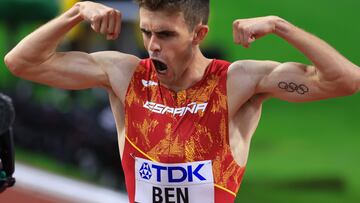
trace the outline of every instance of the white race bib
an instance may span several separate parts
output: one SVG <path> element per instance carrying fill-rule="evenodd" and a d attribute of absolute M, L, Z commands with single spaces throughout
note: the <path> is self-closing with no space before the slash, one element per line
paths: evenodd
<path fill-rule="evenodd" d="M 136 182 L 135 201 L 139 203 L 200 203 L 198 202 L 210 203 L 214 203 L 214 184 L 211 161 L 203 161 L 186 163 L 172 164 L 166 164 L 154 162 L 140 158 L 135 158 L 135 174 Z"/>

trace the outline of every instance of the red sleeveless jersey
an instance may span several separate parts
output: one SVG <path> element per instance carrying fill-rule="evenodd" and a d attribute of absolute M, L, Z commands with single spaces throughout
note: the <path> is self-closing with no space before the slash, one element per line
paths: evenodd
<path fill-rule="evenodd" d="M 133 76 L 127 91 L 125 103 L 125 145 L 122 160 L 122 164 L 125 175 L 127 191 L 131 203 L 135 201 L 135 156 L 161 163 L 182 163 L 207 160 L 211 160 L 214 180 L 215 194 L 215 203 L 229 203 L 234 201 L 246 167 L 241 167 L 235 162 L 230 149 L 229 140 L 227 94 L 226 88 L 227 72 L 230 63 L 225 61 L 213 60 L 207 68 L 202 79 L 190 88 L 177 92 L 172 91 L 161 85 L 157 78 L 156 71 L 150 59 L 145 59 L 140 62 Z"/>

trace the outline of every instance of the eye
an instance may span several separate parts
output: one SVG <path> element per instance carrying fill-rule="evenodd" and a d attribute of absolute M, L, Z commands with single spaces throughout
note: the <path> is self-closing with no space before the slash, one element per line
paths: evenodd
<path fill-rule="evenodd" d="M 144 29 L 141 29 L 141 32 L 147 37 L 151 37 L 152 33 L 151 32 Z"/>
<path fill-rule="evenodd" d="M 170 38 L 176 35 L 175 34 L 174 32 L 167 31 L 164 31 L 156 33 L 159 38 L 161 39 L 165 39 Z"/>

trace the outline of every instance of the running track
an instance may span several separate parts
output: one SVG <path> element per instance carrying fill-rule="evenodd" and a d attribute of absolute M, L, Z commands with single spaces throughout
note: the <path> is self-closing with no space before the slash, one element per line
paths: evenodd
<path fill-rule="evenodd" d="M 124 203 L 128 202 L 127 196 L 123 193 L 77 181 L 45 172 L 16 162 L 15 167 L 15 172 L 14 176 L 17 182 L 14 187 L 8 189 L 4 192 L 0 194 L 0 203 L 106 203 Z"/>

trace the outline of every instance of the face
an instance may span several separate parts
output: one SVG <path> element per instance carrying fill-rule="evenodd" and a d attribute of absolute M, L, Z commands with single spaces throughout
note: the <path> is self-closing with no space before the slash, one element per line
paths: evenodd
<path fill-rule="evenodd" d="M 163 11 L 151 11 L 144 8 L 140 8 L 140 28 L 142 32 L 144 44 L 156 68 L 157 74 L 160 81 L 165 84 L 171 85 L 182 79 L 181 78 L 188 67 L 193 57 L 195 48 L 194 41 L 195 31 L 191 31 L 189 30 L 184 18 L 183 13 L 170 13 Z"/>

